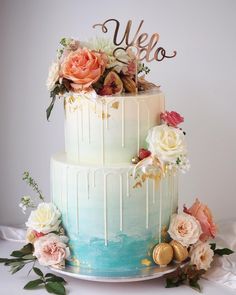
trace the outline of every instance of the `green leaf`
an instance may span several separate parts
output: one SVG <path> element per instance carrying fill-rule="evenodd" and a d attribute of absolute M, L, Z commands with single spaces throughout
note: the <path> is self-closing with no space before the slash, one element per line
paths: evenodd
<path fill-rule="evenodd" d="M 3 263 L 8 266 L 8 265 L 12 265 L 11 264 L 23 261 L 23 259 L 21 258 L 7 259 L 9 258 L 1 258 L 0 261 L 0 263 Z"/>
<path fill-rule="evenodd" d="M 46 279 L 46 282 L 60 282 L 64 284 L 66 284 L 66 282 L 64 278 L 57 276 L 52 276 L 54 277 L 50 277 Z"/>
<path fill-rule="evenodd" d="M 54 281 L 56 281 L 61 282 L 65 284 L 66 284 L 66 280 L 64 278 L 57 276 L 52 273 L 51 274 L 50 272 L 46 274 L 45 277 L 45 278 L 49 278 L 46 280 L 52 279 L 53 277 Z"/>
<path fill-rule="evenodd" d="M 183 284 L 184 282 L 182 280 L 178 280 L 178 278 L 166 278 L 166 286 L 164 287 L 169 288 L 177 287 Z"/>
<path fill-rule="evenodd" d="M 21 250 L 13 251 L 10 256 L 15 257 L 22 257 L 26 255 L 34 253 L 33 252 L 33 245 L 30 243 L 26 244 L 23 248 L 19 249 Z"/>
<path fill-rule="evenodd" d="M 198 280 L 189 280 L 189 286 L 198 291 L 199 292 L 201 292 L 201 288 L 198 282 Z"/>
<path fill-rule="evenodd" d="M 11 270 L 11 274 L 14 274 L 22 269 L 25 265 L 23 262 L 22 264 L 20 264 L 16 266 L 12 266 L 10 272 Z"/>
<path fill-rule="evenodd" d="M 22 252 L 17 250 L 18 251 L 13 251 L 10 256 L 15 257 L 20 257 L 24 256 L 24 252 L 23 254 Z"/>
<path fill-rule="evenodd" d="M 49 106 L 46 111 L 46 116 L 48 121 L 49 120 L 51 113 L 51 112 L 53 108 L 55 103 L 56 97 L 54 94 L 52 97 L 52 100 Z"/>
<path fill-rule="evenodd" d="M 10 260 L 8 258 L 0 258 L 0 263 L 6 263 Z"/>
<path fill-rule="evenodd" d="M 233 254 L 235 252 L 230 249 L 226 248 L 221 248 L 223 249 L 216 249 L 214 250 L 214 254 L 216 254 L 220 256 Z"/>
<path fill-rule="evenodd" d="M 59 295 L 65 295 L 66 293 L 65 288 L 63 284 L 59 282 L 49 282 L 47 283 L 46 283 L 45 287 L 48 292 L 51 293 Z"/>
<path fill-rule="evenodd" d="M 29 290 L 34 289 L 43 283 L 44 283 L 42 279 L 38 279 L 31 281 L 27 283 L 24 287 L 24 289 Z"/>
<path fill-rule="evenodd" d="M 210 243 L 210 246 L 213 251 L 216 249 L 216 243 Z"/>
<path fill-rule="evenodd" d="M 36 257 L 31 254 L 29 254 L 22 257 L 24 260 L 36 260 Z"/>
<path fill-rule="evenodd" d="M 44 276 L 42 272 L 39 268 L 35 267 L 33 267 L 33 270 L 38 276 L 43 277 Z"/>

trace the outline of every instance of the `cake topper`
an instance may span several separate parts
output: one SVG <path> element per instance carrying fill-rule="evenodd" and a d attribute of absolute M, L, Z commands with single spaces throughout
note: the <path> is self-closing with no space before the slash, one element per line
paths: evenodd
<path fill-rule="evenodd" d="M 113 56 L 119 61 L 126 64 L 126 62 L 122 60 L 118 59 L 117 54 L 118 51 L 126 51 L 131 49 L 136 51 L 136 56 L 137 62 L 140 61 L 146 60 L 146 62 L 150 62 L 155 60 L 160 62 L 166 58 L 172 58 L 176 56 L 177 52 L 173 50 L 173 53 L 169 55 L 163 47 L 158 47 L 157 44 L 159 40 L 159 33 L 153 33 L 149 39 L 148 33 L 139 33 L 145 20 L 141 20 L 141 21 L 132 39 L 130 31 L 132 26 L 132 22 L 130 19 L 127 23 L 125 31 L 122 38 L 118 39 L 118 35 L 120 28 L 120 22 L 115 19 L 109 19 L 105 21 L 105 22 L 93 25 L 93 28 L 100 27 L 103 33 L 107 33 L 108 29 L 107 24 L 110 23 L 115 23 L 115 28 L 113 37 L 113 41 L 114 45 L 119 46 L 113 50 Z"/>

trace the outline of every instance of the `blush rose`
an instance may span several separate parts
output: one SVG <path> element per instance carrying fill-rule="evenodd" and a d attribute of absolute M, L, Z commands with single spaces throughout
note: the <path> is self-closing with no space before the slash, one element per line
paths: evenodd
<path fill-rule="evenodd" d="M 201 241 L 205 241 L 209 239 L 210 237 L 213 238 L 216 236 L 216 225 L 214 222 L 213 217 L 211 211 L 206 205 L 201 203 L 197 198 L 195 202 L 188 210 L 184 205 L 184 212 L 195 217 L 199 222 L 201 226 L 202 232 L 200 239 Z"/>
<path fill-rule="evenodd" d="M 198 221 L 192 216 L 185 213 L 182 213 L 178 214 L 174 214 L 171 216 L 170 225 L 168 231 L 169 234 L 172 239 L 177 241 L 182 244 L 182 245 L 187 247 L 190 245 L 194 244 L 198 241 L 201 234 L 202 233 L 200 225 Z"/>
<path fill-rule="evenodd" d="M 65 260 L 69 255 L 69 249 L 66 244 L 68 240 L 69 239 L 64 236 L 59 236 L 55 234 L 51 233 L 49 234 L 44 236 L 37 239 L 34 243 L 34 251 L 33 255 L 38 259 L 38 261 L 41 265 L 48 266 L 57 266 L 63 264 Z"/>

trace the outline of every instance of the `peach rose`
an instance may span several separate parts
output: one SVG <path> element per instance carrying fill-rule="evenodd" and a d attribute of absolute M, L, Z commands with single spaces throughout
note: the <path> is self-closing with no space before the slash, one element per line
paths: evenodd
<path fill-rule="evenodd" d="M 213 260 L 214 253 L 209 244 L 208 243 L 199 241 L 199 242 L 192 246 L 190 250 L 191 265 L 196 265 L 196 266 L 198 270 L 202 269 L 206 270 L 210 267 Z"/>
<path fill-rule="evenodd" d="M 103 53 L 90 50 L 86 48 L 79 48 L 75 51 L 71 51 L 66 57 L 61 66 L 61 75 L 65 78 L 72 81 L 71 85 L 74 90 L 82 90 L 88 88 L 92 84 L 96 82 L 100 78 L 104 71 L 107 63 L 107 56 Z"/>
<path fill-rule="evenodd" d="M 55 234 L 51 233 L 37 239 L 34 243 L 34 251 L 33 255 L 38 259 L 38 261 L 41 265 L 48 266 L 55 266 L 63 264 L 64 260 L 69 256 L 69 249 L 66 244 L 68 240 L 65 236 L 59 236 Z"/>
<path fill-rule="evenodd" d="M 213 217 L 211 211 L 206 205 L 201 203 L 197 198 L 195 202 L 188 210 L 184 205 L 184 212 L 193 216 L 198 220 L 201 226 L 202 232 L 200 239 L 201 241 L 205 241 L 210 237 L 214 238 L 216 235 L 216 225 L 213 220 Z"/>
<path fill-rule="evenodd" d="M 198 241 L 201 234 L 202 233 L 200 224 L 199 223 L 194 217 L 185 213 L 182 213 L 178 214 L 174 214 L 171 216 L 170 223 L 168 231 L 169 234 L 172 239 L 177 241 L 182 244 L 182 245 L 187 247 L 190 245 L 194 244 Z"/>

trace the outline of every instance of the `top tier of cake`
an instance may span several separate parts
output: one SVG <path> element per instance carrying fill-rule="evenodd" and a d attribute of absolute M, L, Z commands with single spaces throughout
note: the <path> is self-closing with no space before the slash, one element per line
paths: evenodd
<path fill-rule="evenodd" d="M 118 163 L 130 162 L 131 158 L 137 154 L 140 148 L 146 147 L 146 137 L 149 129 L 154 126 L 160 124 L 160 113 L 165 110 L 164 94 L 157 88 L 150 91 L 141 92 L 136 95 L 127 94 L 120 96 L 105 96 L 93 99 L 93 94 L 82 94 L 70 93 L 65 96 L 65 148 L 68 159 L 81 163 L 104 165 Z"/>

